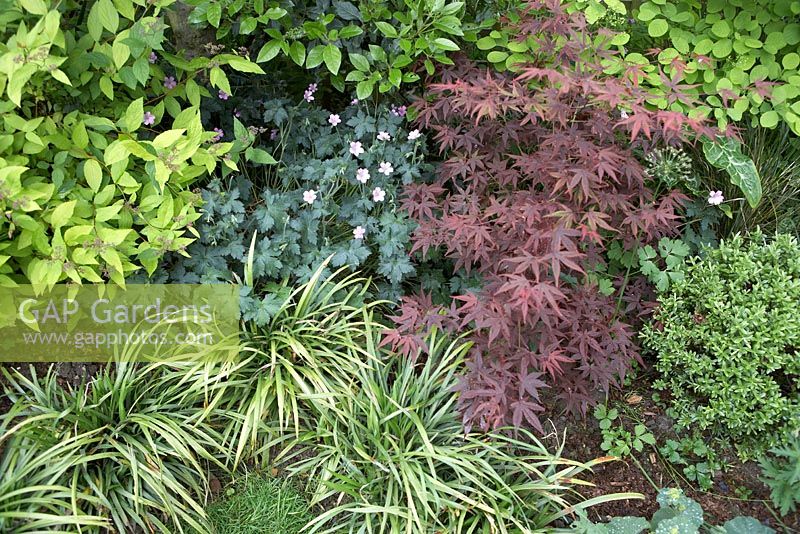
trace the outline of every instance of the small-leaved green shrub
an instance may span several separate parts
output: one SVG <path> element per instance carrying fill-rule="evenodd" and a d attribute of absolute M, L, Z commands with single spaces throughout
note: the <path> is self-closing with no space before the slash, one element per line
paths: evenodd
<path fill-rule="evenodd" d="M 617 517 L 605 524 L 594 524 L 584 516 L 569 531 L 578 534 L 613 534 L 617 533 L 632 534 L 648 533 L 665 534 L 696 534 L 701 531 L 722 534 L 774 534 L 775 530 L 764 525 L 754 518 L 745 516 L 740 516 L 730 520 L 721 526 L 715 526 L 705 523 L 701 506 L 695 501 L 685 496 L 681 490 L 676 488 L 661 489 L 656 499 L 660 507 L 650 520 L 640 517 Z"/>
<path fill-rule="evenodd" d="M 252 260 L 255 291 L 243 298 L 243 319 L 266 325 L 282 300 L 272 282 L 306 282 L 322 262 L 331 255 L 330 267 L 350 266 L 374 277 L 381 297 L 396 299 L 401 295 L 401 282 L 414 271 L 407 252 L 414 224 L 398 206 L 401 187 L 419 180 L 431 167 L 424 162 L 424 137 L 419 130 L 407 128 L 397 109 L 382 107 L 376 112 L 361 104 L 330 112 L 298 97 L 299 105 L 284 99 L 264 101 L 263 125 L 249 129 L 236 120 L 235 137 L 265 148 L 281 161 L 276 165 L 245 168 L 245 177 L 212 180 L 201 192 L 204 201 L 203 214 L 197 225 L 201 237 L 186 249 L 187 256 L 173 254 L 161 276 L 169 276 L 169 281 L 183 283 L 231 281 L 242 275 L 247 248 L 256 234 Z"/>
<path fill-rule="evenodd" d="M 771 449 L 767 455 L 761 459 L 760 464 L 762 471 L 762 481 L 770 488 L 772 501 L 779 510 L 782 516 L 795 511 L 800 503 L 800 437 L 794 436 L 787 444 Z"/>
<path fill-rule="evenodd" d="M 400 358 L 393 354 L 369 359 L 356 370 L 348 387 L 337 390 L 332 398 L 316 395 L 308 397 L 310 407 L 303 422 L 305 429 L 296 440 L 289 441 L 283 454 L 291 474 L 307 481 L 313 504 L 330 503 L 309 525 L 309 532 L 447 533 L 538 531 L 568 512 L 620 496 L 606 496 L 596 500 L 580 502 L 569 508 L 567 497 L 579 474 L 607 458 L 583 464 L 560 458 L 560 450 L 552 454 L 532 433 L 520 428 L 514 433 L 465 434 L 455 408 L 457 375 L 470 345 L 459 339 L 452 341 L 434 329 L 424 340 L 429 349 L 425 358 Z M 366 350 L 377 356 L 377 330 Z"/>
<path fill-rule="evenodd" d="M 654 384 L 657 389 L 669 391 L 679 427 L 709 430 L 741 446 L 740 453 L 751 454 L 770 445 L 800 425 L 800 359 L 798 353 L 800 333 L 800 247 L 793 237 L 779 234 L 770 240 L 757 232 L 748 240 L 738 236 L 721 243 L 718 249 L 706 249 L 702 258 L 691 258 L 683 270 L 685 279 L 675 281 L 669 290 L 661 294 L 653 323 L 646 326 L 641 334 L 646 347 L 655 353 L 657 369 L 661 376 Z"/>
<path fill-rule="evenodd" d="M 438 0 L 414 0 L 379 2 L 318 1 L 281 2 L 258 0 L 254 2 L 235 0 L 188 0 L 194 8 L 189 17 L 189 22 L 214 26 L 218 38 L 230 35 L 251 46 L 260 47 L 256 59 L 258 63 L 269 62 L 281 54 L 307 70 L 324 66 L 334 87 L 344 91 L 346 81 L 356 83 L 356 94 L 359 99 L 367 98 L 376 90 L 385 93 L 420 79 L 416 64 L 421 61 L 429 74 L 434 72 L 434 63 L 453 64 L 447 54 L 460 50 L 459 40 L 467 34 L 473 34 L 478 26 L 477 18 L 486 10 L 460 1 Z"/>
<path fill-rule="evenodd" d="M 247 72 L 262 72 L 258 66 L 232 53 L 186 60 L 168 51 L 162 9 L 172 1 L 135 2 L 131 0 L 64 1 L 28 0 L 19 2 L 0 2 L 0 96 L 0 212 L 0 234 L 7 237 L 0 245 L 0 285 L 30 282 L 47 286 L 64 281 L 101 283 L 110 279 L 119 284 L 138 269 L 153 273 L 165 252 L 182 252 L 198 233 L 191 228 L 198 215 L 199 197 L 188 188 L 198 178 L 213 172 L 232 145 L 214 142 L 215 134 L 204 130 L 199 111 L 202 96 L 211 94 L 199 83 L 206 77 L 219 92 L 231 92 L 223 66 Z"/>
<path fill-rule="evenodd" d="M 299 534 L 307 522 L 312 518 L 307 502 L 297 491 L 284 481 L 255 474 L 251 474 L 242 478 L 226 491 L 225 496 L 214 502 L 207 509 L 213 534 L 260 534 L 266 531 L 272 534 Z"/>

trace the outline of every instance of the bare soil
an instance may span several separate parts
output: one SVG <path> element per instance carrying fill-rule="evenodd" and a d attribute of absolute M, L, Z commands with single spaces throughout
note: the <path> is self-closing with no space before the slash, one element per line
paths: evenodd
<path fill-rule="evenodd" d="M 741 462 L 733 453 L 724 453 L 725 470 L 716 474 L 713 489 L 704 491 L 688 481 L 659 454 L 656 448 L 645 445 L 643 453 L 635 453 L 635 460 L 629 458 L 603 464 L 597 467 L 592 474 L 581 477 L 596 485 L 580 492 L 588 498 L 610 493 L 636 492 L 646 496 L 643 500 L 621 500 L 590 508 L 590 517 L 596 521 L 607 521 L 616 516 L 641 516 L 649 519 L 658 508 L 656 500 L 658 488 L 679 487 L 702 506 L 707 523 L 717 525 L 738 516 L 751 516 L 781 533 L 800 533 L 800 512 L 781 517 L 771 505 L 768 488 L 759 480 L 760 470 L 755 462 Z M 584 461 L 608 455 L 601 449 L 602 437 L 597 421 L 590 414 L 582 420 L 561 415 L 551 419 L 561 434 L 566 428 L 566 440 L 563 456 L 575 460 Z M 672 421 L 665 415 L 664 410 L 651 401 L 643 398 L 637 408 L 649 430 L 655 435 L 657 444 L 663 444 L 666 439 L 675 438 Z M 632 395 L 628 389 L 626 399 Z"/>

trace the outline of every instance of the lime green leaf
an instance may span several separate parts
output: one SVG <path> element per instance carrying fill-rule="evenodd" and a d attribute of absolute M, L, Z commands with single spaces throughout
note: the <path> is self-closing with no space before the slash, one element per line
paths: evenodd
<path fill-rule="evenodd" d="M 488 61 L 492 63 L 498 63 L 506 60 L 508 53 L 503 51 L 491 51 L 487 56 Z"/>
<path fill-rule="evenodd" d="M 259 53 L 256 60 L 258 63 L 267 62 L 271 60 L 279 53 L 281 46 L 281 41 L 274 39 L 264 44 Z"/>
<path fill-rule="evenodd" d="M 315 68 L 323 63 L 324 57 L 325 45 L 317 45 L 309 51 L 306 60 L 306 68 Z"/>
<path fill-rule="evenodd" d="M 391 68 L 389 74 L 389 81 L 396 87 L 400 87 L 402 79 L 402 73 L 399 69 Z"/>
<path fill-rule="evenodd" d="M 98 0 L 96 4 L 98 11 L 98 17 L 103 27 L 112 33 L 116 33 L 119 28 L 119 15 L 116 8 L 113 4 L 111 0 Z"/>
<path fill-rule="evenodd" d="M 86 149 L 89 143 L 89 139 L 87 131 L 85 125 L 83 121 L 79 121 L 72 129 L 72 141 L 78 148 L 82 149 Z"/>
<path fill-rule="evenodd" d="M 95 159 L 88 159 L 84 165 L 84 175 L 90 188 L 95 192 L 99 191 L 102 180 L 102 170 L 100 165 Z"/>
<path fill-rule="evenodd" d="M 216 2 L 212 2 L 209 6 L 206 13 L 206 17 L 209 23 L 216 28 L 218 28 L 220 21 L 222 12 L 222 8 L 220 3 Z"/>
<path fill-rule="evenodd" d="M 60 203 L 52 212 L 50 222 L 53 228 L 59 228 L 67 224 L 73 215 L 75 206 L 77 202 L 76 200 Z"/>
<path fill-rule="evenodd" d="M 153 145 L 157 148 L 166 148 L 170 146 L 180 139 L 183 134 L 185 133 L 186 129 L 173 129 L 160 133 L 153 141 Z"/>
<path fill-rule="evenodd" d="M 378 29 L 382 33 L 387 37 L 392 38 L 397 38 L 398 34 L 396 30 L 392 25 L 387 22 L 383 21 L 379 21 L 375 23 L 375 24 Z"/>
<path fill-rule="evenodd" d="M 109 144 L 104 151 L 104 163 L 108 166 L 114 165 L 116 163 L 125 159 L 130 153 L 123 143 L 117 140 Z"/>
<path fill-rule="evenodd" d="M 654 19 L 649 23 L 648 28 L 648 32 L 650 36 L 655 37 L 661 37 L 667 33 L 669 29 L 669 25 L 666 20 L 662 19 Z"/>
<path fill-rule="evenodd" d="M 250 147 L 245 151 L 245 156 L 247 160 L 256 163 L 266 165 L 273 165 L 279 163 L 269 153 L 262 149 Z"/>
<path fill-rule="evenodd" d="M 356 87 L 357 99 L 363 100 L 369 97 L 372 93 L 374 89 L 374 81 L 370 79 L 359 82 Z"/>
<path fill-rule="evenodd" d="M 99 86 L 104 95 L 109 99 L 113 101 L 114 97 L 113 84 L 108 76 L 102 76 L 99 81 Z"/>
<path fill-rule="evenodd" d="M 797 52 L 793 52 L 788 54 L 783 58 L 782 63 L 785 69 L 789 70 L 793 70 L 800 66 L 800 56 Z"/>
<path fill-rule="evenodd" d="M 496 40 L 490 36 L 486 36 L 478 40 L 475 44 L 479 50 L 490 50 L 496 46 Z"/>
<path fill-rule="evenodd" d="M 370 64 L 368 59 L 364 55 L 356 53 L 350 53 L 349 58 L 352 65 L 358 70 L 363 72 L 367 72 L 370 68 Z"/>
<path fill-rule="evenodd" d="M 729 56 L 732 51 L 732 41 L 729 39 L 722 39 L 714 44 L 712 48 L 712 53 L 715 57 L 719 58 L 723 58 Z"/>
<path fill-rule="evenodd" d="M 93 5 L 89 12 L 87 20 L 87 28 L 90 35 L 96 42 L 100 41 L 104 27 L 99 14 L 99 2 Z"/>
<path fill-rule="evenodd" d="M 780 121 L 780 117 L 778 113 L 774 110 L 770 110 L 770 111 L 763 113 L 760 118 L 760 123 L 762 127 L 767 128 L 774 128 Z"/>
<path fill-rule="evenodd" d="M 729 36 L 731 32 L 730 24 L 725 20 L 721 20 L 715 23 L 714 23 L 711 29 L 712 33 L 718 37 L 725 38 Z"/>
<path fill-rule="evenodd" d="M 304 45 L 300 41 L 296 41 L 289 47 L 289 56 L 297 65 L 302 66 L 305 60 L 306 50 Z"/>
<path fill-rule="evenodd" d="M 47 13 L 48 9 L 47 5 L 44 0 L 20 0 L 20 5 L 25 11 L 30 13 L 34 15 L 44 15 Z"/>
<path fill-rule="evenodd" d="M 68 77 L 64 72 L 59 69 L 55 69 L 50 72 L 51 76 L 55 79 L 65 84 L 65 85 L 72 86 L 72 84 Z"/>
<path fill-rule="evenodd" d="M 241 72 L 261 74 L 264 74 L 264 71 L 257 64 L 250 61 L 244 58 L 240 57 L 233 57 L 228 60 L 228 64 L 234 69 Z"/>
<path fill-rule="evenodd" d="M 128 107 L 123 118 L 123 127 L 129 132 L 134 132 L 141 126 L 144 114 L 143 105 L 143 98 L 141 97 L 132 102 Z"/>
<path fill-rule="evenodd" d="M 229 95 L 232 94 L 228 79 L 224 71 L 219 67 L 213 67 L 210 72 L 209 77 L 211 84 L 215 87 L 222 90 Z"/>
<path fill-rule="evenodd" d="M 450 39 L 444 38 L 437 38 L 432 41 L 436 45 L 440 48 L 446 51 L 457 51 L 460 49 L 458 45 Z"/>

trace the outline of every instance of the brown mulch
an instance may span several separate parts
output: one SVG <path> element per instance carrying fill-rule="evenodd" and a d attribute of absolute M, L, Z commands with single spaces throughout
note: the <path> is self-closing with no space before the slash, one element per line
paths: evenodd
<path fill-rule="evenodd" d="M 635 453 L 640 466 L 629 458 L 600 465 L 590 474 L 585 474 L 582 478 L 596 485 L 580 491 L 583 496 L 590 498 L 612 493 L 634 492 L 644 494 L 644 499 L 615 501 L 590 508 L 589 515 L 593 521 L 607 521 L 616 516 L 640 516 L 650 519 L 658 507 L 656 500 L 658 491 L 655 487 L 679 487 L 702 506 L 706 523 L 720 526 L 726 521 L 738 516 L 751 516 L 781 533 L 800 534 L 800 511 L 781 518 L 770 504 L 769 489 L 759 480 L 760 470 L 755 462 L 743 463 L 731 453 L 723 456 L 728 468 L 715 476 L 713 489 L 704 492 L 677 474 L 657 452 L 653 447 L 646 445 L 643 453 Z M 561 435 L 566 428 L 566 439 L 563 456 L 574 460 L 585 461 L 608 455 L 601 448 L 602 438 L 598 423 L 589 413 L 586 419 L 580 420 L 566 416 L 554 416 L 551 420 Z M 662 445 L 666 439 L 675 438 L 672 422 L 660 407 L 651 401 L 642 398 L 638 410 L 646 425 L 655 436 L 658 445 Z"/>

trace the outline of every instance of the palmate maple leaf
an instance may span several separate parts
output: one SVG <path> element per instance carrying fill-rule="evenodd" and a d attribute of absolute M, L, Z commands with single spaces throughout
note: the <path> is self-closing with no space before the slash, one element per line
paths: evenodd
<path fill-rule="evenodd" d="M 410 186 L 402 205 L 418 226 L 412 237 L 412 252 L 440 248 L 459 271 L 474 270 L 481 276 L 482 289 L 456 295 L 450 309 L 440 310 L 443 327 L 459 333 L 469 328 L 472 345 L 466 373 L 459 382 L 458 406 L 466 427 L 476 425 L 483 429 L 510 424 L 540 428 L 541 388 L 549 385 L 567 409 L 584 414 L 597 393 L 618 385 L 631 363 L 639 358 L 634 333 L 627 321 L 637 321 L 644 306 L 622 294 L 623 310 L 617 310 L 618 299 L 599 294 L 597 286 L 584 283 L 585 274 L 604 261 L 605 245 L 616 239 L 626 250 L 674 233 L 682 207 L 678 193 L 651 191 L 636 151 L 674 141 L 695 139 L 711 129 L 705 122 L 668 111 L 650 111 L 646 92 L 638 83 L 648 74 L 644 65 L 624 63 L 622 77 L 609 76 L 597 65 L 613 51 L 592 52 L 596 42 L 581 13 L 566 13 L 560 0 L 535 0 L 527 4 L 520 18 L 508 17 L 513 32 L 541 43 L 531 62 L 516 75 L 492 73 L 462 57 L 438 73 L 446 83 L 428 84 L 425 95 L 415 103 L 421 125 L 434 131 L 444 160 L 431 187 Z M 419 334 L 432 317 L 420 311 L 402 316 L 393 342 L 405 342 L 409 353 L 414 345 L 401 336 Z M 671 79 L 664 98 L 690 103 L 696 89 Z M 637 295 L 645 296 L 633 277 L 628 281 Z M 623 284 L 615 279 L 615 288 L 622 293 Z M 673 74 L 683 66 L 675 63 Z M 413 319 L 417 326 L 403 325 Z"/>
<path fill-rule="evenodd" d="M 629 115 L 628 118 L 622 119 L 618 124 L 627 126 L 630 131 L 630 138 L 631 142 L 635 141 L 641 132 L 650 140 L 652 137 L 652 122 L 653 122 L 651 114 L 643 108 L 641 108 Z"/>
<path fill-rule="evenodd" d="M 540 370 L 550 375 L 553 380 L 555 380 L 559 377 L 564 374 L 562 364 L 569 364 L 573 362 L 572 358 L 566 355 L 563 350 L 557 349 L 556 350 L 552 350 L 541 356 L 538 361 L 539 367 Z"/>
<path fill-rule="evenodd" d="M 533 283 L 524 276 L 512 274 L 503 275 L 504 282 L 497 291 L 498 294 L 511 293 L 510 304 L 521 312 L 523 321 L 527 321 L 529 311 L 534 310 L 540 314 L 547 308 L 549 313 L 557 315 L 561 314 L 559 302 L 566 297 L 557 287 L 548 283 Z"/>
<path fill-rule="evenodd" d="M 438 211 L 439 203 L 438 198 L 443 195 L 446 191 L 442 186 L 434 184 L 409 184 L 404 189 L 401 204 L 401 208 L 408 213 L 411 218 L 419 220 L 428 220 L 433 219 L 435 210 Z"/>
<path fill-rule="evenodd" d="M 512 418 L 512 424 L 516 427 L 521 427 L 526 423 L 540 433 L 544 434 L 544 429 L 536 412 L 543 412 L 545 409 L 541 404 L 527 400 L 524 396 L 519 399 L 511 402 Z"/>
<path fill-rule="evenodd" d="M 382 338 L 378 347 L 390 346 L 392 351 L 405 357 L 415 359 L 420 353 L 429 351 L 422 336 L 418 334 L 403 334 L 397 329 L 387 329 L 382 332 Z"/>

